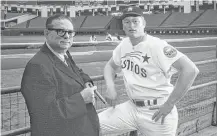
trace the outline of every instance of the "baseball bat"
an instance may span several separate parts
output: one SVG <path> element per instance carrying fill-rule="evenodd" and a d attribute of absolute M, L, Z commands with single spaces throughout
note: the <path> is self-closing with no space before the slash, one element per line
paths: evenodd
<path fill-rule="evenodd" d="M 94 92 L 96 95 L 96 97 L 97 95 L 99 99 L 106 105 L 107 105 L 107 102 L 101 94 L 96 90 L 94 90 Z"/>
<path fill-rule="evenodd" d="M 107 102 L 104 98 L 97 90 L 96 88 L 94 91 L 94 92 L 97 97 L 106 105 L 107 105 Z M 89 87 L 92 87 L 92 84 L 88 84 Z"/>

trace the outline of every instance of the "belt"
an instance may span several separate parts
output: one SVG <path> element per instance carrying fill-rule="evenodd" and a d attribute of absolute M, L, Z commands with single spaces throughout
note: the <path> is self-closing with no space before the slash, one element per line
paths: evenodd
<path fill-rule="evenodd" d="M 132 100 L 132 101 L 135 105 L 140 107 L 145 106 L 157 105 L 157 99 L 152 99 L 154 100 L 143 100 L 145 101 L 137 100 Z"/>

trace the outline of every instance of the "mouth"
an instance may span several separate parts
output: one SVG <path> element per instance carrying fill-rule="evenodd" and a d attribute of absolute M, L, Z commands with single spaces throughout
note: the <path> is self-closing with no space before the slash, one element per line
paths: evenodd
<path fill-rule="evenodd" d="M 130 33 L 135 33 L 137 31 L 135 30 L 129 30 Z"/>
<path fill-rule="evenodd" d="M 70 44 L 70 42 L 68 41 L 60 41 L 60 44 Z"/>

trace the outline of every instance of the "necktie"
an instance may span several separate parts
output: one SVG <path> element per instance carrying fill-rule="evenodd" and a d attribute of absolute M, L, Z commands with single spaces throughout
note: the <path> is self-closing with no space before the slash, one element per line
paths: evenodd
<path fill-rule="evenodd" d="M 79 73 L 77 73 L 79 72 L 74 69 L 74 65 L 72 64 L 71 66 L 71 62 L 69 61 L 71 61 L 67 55 L 64 55 L 64 58 L 70 70 L 71 68 L 72 72 L 76 73 L 74 74 L 78 76 L 77 77 L 82 81 L 82 78 L 81 78 Z"/>
<path fill-rule="evenodd" d="M 65 61 L 68 66 L 69 68 L 70 66 L 70 61 L 67 55 L 64 55 L 64 57 Z"/>

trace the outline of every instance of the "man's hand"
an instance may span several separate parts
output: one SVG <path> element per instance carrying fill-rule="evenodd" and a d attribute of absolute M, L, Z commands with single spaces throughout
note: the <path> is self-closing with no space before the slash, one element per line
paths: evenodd
<path fill-rule="evenodd" d="M 109 85 L 111 86 L 107 86 L 106 94 L 105 95 L 105 99 L 109 105 L 110 106 L 115 107 L 116 103 L 117 93 L 115 89 L 114 85 Z"/>
<path fill-rule="evenodd" d="M 85 85 L 87 87 L 93 87 L 93 84 L 90 82 L 86 82 Z"/>
<path fill-rule="evenodd" d="M 153 110 L 159 109 L 154 113 L 153 117 L 152 115 L 152 120 L 155 120 L 156 123 L 161 117 L 161 124 L 163 124 L 166 116 L 170 113 L 174 106 L 174 104 L 163 103 L 165 104 L 162 105 L 152 106 L 148 109 Z"/>
<path fill-rule="evenodd" d="M 95 90 L 98 88 L 95 86 L 92 87 L 88 87 L 81 91 L 81 94 L 86 104 L 87 103 L 94 103 L 95 102 L 94 91 Z"/>

